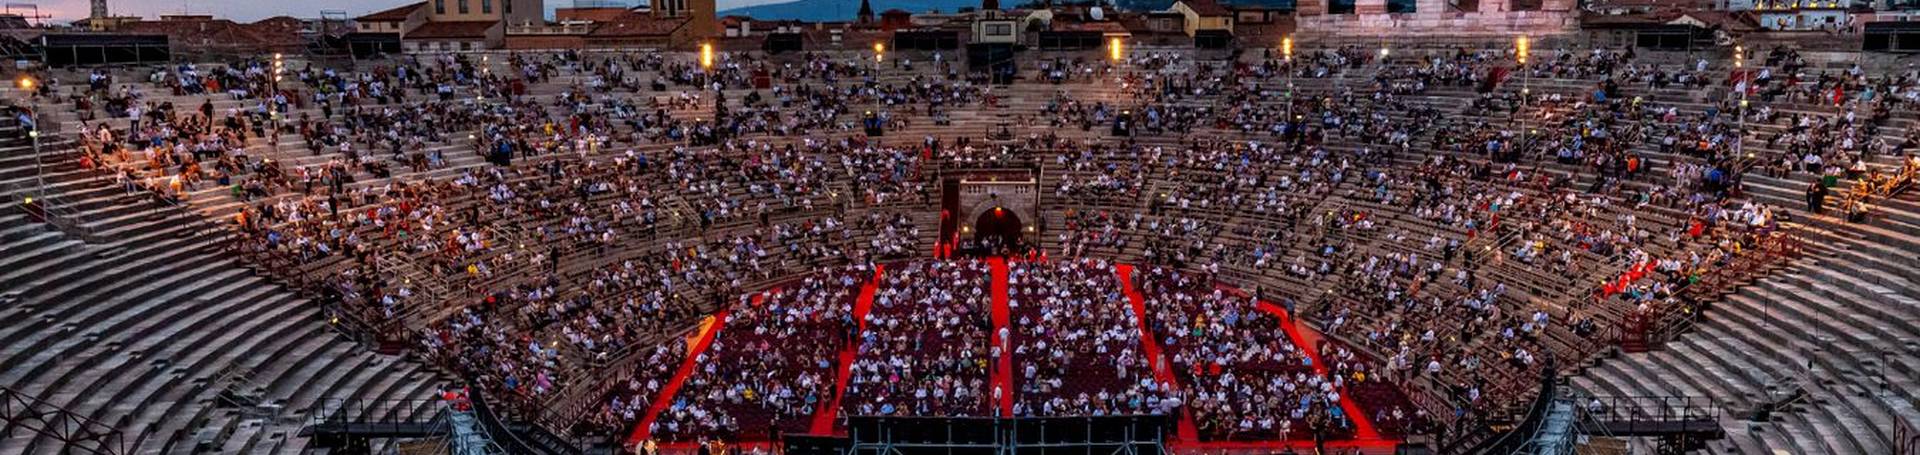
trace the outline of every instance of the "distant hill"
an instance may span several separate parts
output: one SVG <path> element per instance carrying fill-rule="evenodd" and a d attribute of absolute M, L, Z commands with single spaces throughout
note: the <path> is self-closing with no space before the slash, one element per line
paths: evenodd
<path fill-rule="evenodd" d="M 856 18 L 859 8 L 859 0 L 798 0 L 790 2 L 760 5 L 719 11 L 721 15 L 741 15 L 766 20 L 843 21 L 850 21 Z M 978 8 L 981 0 L 870 0 L 876 14 L 891 9 L 899 9 L 917 14 L 936 10 L 943 13 L 953 13 L 963 8 Z M 1003 0 L 1002 5 L 1008 4 Z"/>

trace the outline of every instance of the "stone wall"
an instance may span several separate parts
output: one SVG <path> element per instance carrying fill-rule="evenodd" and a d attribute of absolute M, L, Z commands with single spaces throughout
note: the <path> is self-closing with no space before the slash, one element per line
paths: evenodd
<path fill-rule="evenodd" d="M 1517 34 L 1544 35 L 1564 34 L 1578 31 L 1578 13 L 1572 0 L 1544 0 L 1539 11 L 1511 11 L 1509 0 L 1479 0 L 1476 11 L 1455 11 L 1447 0 L 1417 0 L 1414 13 L 1387 13 L 1387 0 L 1357 0 L 1354 14 L 1327 14 L 1325 0 L 1299 2 L 1297 32 L 1303 36 L 1430 37 L 1462 37 Z"/>
<path fill-rule="evenodd" d="M 961 228 L 961 240 L 966 241 L 974 238 L 973 226 L 980 214 L 997 207 L 1010 211 L 1017 216 L 1025 228 L 1022 236 L 1029 242 L 1037 242 L 1040 219 L 1037 211 L 1038 203 L 1035 182 L 1030 180 L 1009 182 L 1005 181 L 986 182 L 962 181 L 960 185 L 960 205 L 956 220 Z"/>

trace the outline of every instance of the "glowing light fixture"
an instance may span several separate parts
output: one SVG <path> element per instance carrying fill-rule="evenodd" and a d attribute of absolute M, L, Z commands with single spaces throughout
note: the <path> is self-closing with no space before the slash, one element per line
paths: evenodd
<path fill-rule="evenodd" d="M 1528 36 L 1519 36 L 1516 40 L 1517 59 L 1520 64 L 1526 64 L 1530 54 L 1530 42 Z"/>

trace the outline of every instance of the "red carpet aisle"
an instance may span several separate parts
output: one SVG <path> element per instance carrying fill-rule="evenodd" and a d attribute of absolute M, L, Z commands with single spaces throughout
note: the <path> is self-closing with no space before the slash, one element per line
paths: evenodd
<path fill-rule="evenodd" d="M 999 415 L 1005 417 L 1012 416 L 1015 392 L 1012 388 L 1012 370 L 1011 353 L 1007 349 L 1006 340 L 1000 334 L 1010 332 L 1009 283 L 1009 268 L 1004 258 L 993 258 L 988 261 L 991 269 L 992 322 L 994 331 L 990 334 L 991 342 L 1001 348 L 991 377 L 994 389 L 999 391 L 998 404 Z"/>
<path fill-rule="evenodd" d="M 838 356 L 838 371 L 833 398 L 822 402 L 823 408 L 816 410 L 810 429 L 811 434 L 826 435 L 835 432 L 834 426 L 841 400 L 847 388 L 859 346 L 859 339 L 854 339 L 842 346 Z M 884 272 L 884 267 L 876 266 L 875 274 L 867 283 L 862 286 L 853 309 L 853 318 L 863 334 L 866 327 L 866 317 L 872 308 L 879 283 Z"/>
<path fill-rule="evenodd" d="M 650 438 L 650 427 L 659 415 L 671 404 L 679 389 L 696 370 L 701 354 L 708 349 L 723 327 L 730 313 L 730 309 L 724 309 L 706 320 L 689 346 L 689 351 L 682 364 L 653 401 L 646 413 L 630 437 L 628 444 L 634 444 Z M 765 293 L 753 295 L 753 304 L 758 305 Z"/>
<path fill-rule="evenodd" d="M 1144 296 L 1133 285 L 1131 279 L 1134 269 L 1132 265 L 1119 263 L 1116 267 L 1116 272 L 1122 284 L 1122 288 L 1129 301 L 1133 313 L 1138 321 L 1143 351 L 1148 358 L 1152 359 L 1155 379 L 1169 385 L 1175 390 L 1181 390 L 1178 382 L 1167 362 L 1148 323 Z M 1181 441 L 1198 442 L 1197 426 L 1189 412 L 1183 406 L 1178 420 L 1177 435 Z"/>
<path fill-rule="evenodd" d="M 1312 333 L 1310 339 L 1308 334 L 1312 330 L 1299 325 L 1297 320 L 1288 317 L 1284 309 L 1270 302 L 1262 301 L 1258 302 L 1259 308 L 1283 320 L 1281 325 L 1294 345 L 1302 349 L 1313 363 L 1314 368 L 1318 374 L 1325 376 L 1329 373 L 1325 362 L 1320 357 L 1316 348 L 1319 337 L 1317 333 Z M 1341 408 L 1354 422 L 1356 443 L 1364 444 L 1369 441 L 1379 441 L 1380 437 L 1371 421 L 1371 416 L 1361 410 L 1349 392 L 1342 391 Z"/>

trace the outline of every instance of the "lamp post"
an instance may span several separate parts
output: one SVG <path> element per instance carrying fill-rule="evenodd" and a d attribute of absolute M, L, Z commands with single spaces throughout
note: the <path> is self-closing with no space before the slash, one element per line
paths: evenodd
<path fill-rule="evenodd" d="M 1523 85 L 1521 93 L 1519 118 L 1521 133 L 1521 147 L 1528 147 L 1531 132 L 1527 129 L 1526 120 L 1527 114 L 1525 110 L 1529 104 L 1530 94 L 1530 72 L 1528 68 L 1528 60 L 1530 56 L 1530 42 L 1527 36 L 1522 35 L 1516 38 L 1516 60 L 1518 64 L 1518 70 L 1522 72 L 1521 76 Z"/>
<path fill-rule="evenodd" d="M 283 54 L 275 53 L 273 57 L 273 68 L 270 85 L 273 96 L 268 98 L 269 104 L 270 118 L 273 124 L 273 130 L 270 137 L 270 142 L 276 150 L 283 120 L 280 107 L 277 102 L 278 97 L 282 96 L 279 86 L 284 68 Z"/>
<path fill-rule="evenodd" d="M 710 87 L 712 82 L 712 70 L 714 59 L 714 50 L 712 42 L 703 42 L 700 46 L 699 60 L 704 78 L 701 81 L 700 89 L 696 93 L 704 91 Z M 717 110 L 719 103 L 717 100 L 715 104 Z"/>
<path fill-rule="evenodd" d="M 1742 159 L 1744 151 L 1744 139 L 1746 131 L 1745 125 L 1747 109 L 1749 105 L 1748 95 L 1751 91 L 1751 78 L 1744 68 L 1744 46 L 1736 44 L 1734 56 L 1734 69 L 1739 73 L 1740 83 L 1733 87 L 1740 91 L 1737 113 L 1738 117 L 1733 150 L 1736 159 Z M 1752 160 L 1752 155 L 1744 155 L 1745 159 Z"/>
<path fill-rule="evenodd" d="M 1109 71 L 1104 75 L 1100 79 L 1103 84 L 1109 81 L 1106 76 L 1119 76 L 1124 77 L 1121 72 L 1120 68 L 1126 64 L 1125 44 L 1123 38 L 1117 36 L 1109 37 L 1109 58 L 1111 63 Z M 1125 83 L 1122 83 L 1123 90 L 1120 94 L 1121 99 L 1125 99 Z"/>
<path fill-rule="evenodd" d="M 713 64 L 713 45 L 709 42 L 700 44 L 700 64 L 703 70 L 710 70 Z"/>
<path fill-rule="evenodd" d="M 27 134 L 31 140 L 35 162 L 36 195 L 44 197 L 46 190 L 46 184 L 44 174 L 44 166 L 40 140 L 40 129 L 37 118 L 37 98 L 34 94 L 37 82 L 32 76 L 22 76 L 18 81 L 18 85 L 26 94 L 29 103 L 27 123 L 30 127 Z"/>
<path fill-rule="evenodd" d="M 1294 73 L 1295 69 L 1292 64 L 1293 46 L 1293 40 L 1291 36 L 1285 36 L 1281 44 L 1284 62 L 1284 70 L 1286 73 L 1286 94 L 1287 108 L 1285 120 L 1291 125 L 1294 120 L 1293 116 L 1295 97 Z"/>

